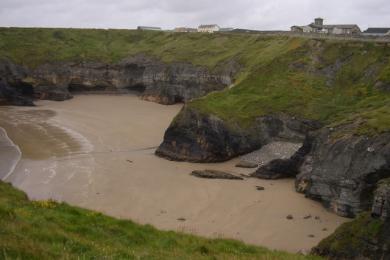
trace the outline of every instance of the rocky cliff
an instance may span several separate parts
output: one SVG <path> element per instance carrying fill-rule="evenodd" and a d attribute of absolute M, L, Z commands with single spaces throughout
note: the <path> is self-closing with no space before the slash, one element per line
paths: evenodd
<path fill-rule="evenodd" d="M 386 45 L 356 42 L 347 43 L 320 41 L 307 41 L 283 55 L 277 57 L 253 70 L 249 76 L 229 90 L 210 94 L 203 98 L 190 102 L 168 129 L 157 154 L 170 159 L 203 162 L 223 161 L 257 149 L 274 140 L 301 141 L 305 140 L 305 146 L 290 159 L 273 161 L 256 171 L 252 176 L 270 179 L 285 177 L 296 177 L 296 190 L 304 193 L 307 197 L 321 201 L 328 208 L 342 216 L 353 217 L 372 206 L 374 190 L 379 180 L 390 177 L 390 96 L 388 90 L 390 79 L 390 48 Z"/>
<path fill-rule="evenodd" d="M 390 133 L 385 133 L 373 136 L 366 136 L 348 135 L 337 138 L 337 129 L 330 130 L 328 127 L 314 134 L 312 149 L 305 159 L 296 178 L 296 187 L 299 192 L 305 193 L 308 197 L 322 201 L 328 207 L 341 216 L 352 217 L 358 213 L 369 209 L 373 203 L 373 193 L 379 180 L 390 177 Z"/>
<path fill-rule="evenodd" d="M 220 90 L 232 84 L 234 76 L 239 70 L 239 65 L 232 61 L 219 66 L 214 73 L 204 67 L 193 65 L 189 63 L 164 63 L 156 59 L 143 55 L 137 55 L 125 59 L 115 64 L 110 64 L 95 62 L 59 62 L 40 65 L 33 69 L 18 65 L 6 60 L 0 61 L 0 77 L 7 89 L 15 89 L 11 91 L 4 91 L 4 87 L 0 88 L 0 98 L 15 104 L 20 104 L 13 101 L 18 96 L 61 101 L 71 98 L 73 93 L 86 92 L 103 92 L 125 93 L 133 90 L 141 92 L 144 99 L 164 104 L 173 104 L 179 102 L 185 102 L 194 98 L 200 97 L 212 91 Z"/>
<path fill-rule="evenodd" d="M 158 155 L 172 160 L 198 162 L 216 162 L 225 161 L 237 156 L 253 151 L 275 140 L 287 140 L 301 142 L 305 139 L 305 135 L 310 131 L 318 128 L 319 124 L 313 121 L 299 119 L 281 114 L 259 117 L 254 124 L 247 128 L 239 126 L 238 124 L 231 124 L 213 115 L 204 114 L 186 105 L 169 127 L 165 134 L 163 142 L 155 153 Z"/>
<path fill-rule="evenodd" d="M 381 180 L 390 176 L 390 133 L 385 133 L 373 136 L 345 135 L 338 136 L 350 126 L 346 126 L 338 128 L 325 128 L 312 132 L 306 137 L 303 147 L 289 159 L 281 160 L 275 160 L 259 168 L 252 176 L 264 179 L 273 179 L 289 177 L 296 177 L 296 190 L 303 193 L 308 197 L 322 202 L 327 207 L 339 215 L 346 217 L 353 217 L 362 212 L 367 210 L 376 203 L 377 214 L 381 215 L 383 211 L 387 212 L 386 199 L 386 189 L 376 191 L 384 196 L 378 196 L 378 201 L 374 201 L 374 192 Z M 383 202 L 384 206 L 378 205 Z"/>

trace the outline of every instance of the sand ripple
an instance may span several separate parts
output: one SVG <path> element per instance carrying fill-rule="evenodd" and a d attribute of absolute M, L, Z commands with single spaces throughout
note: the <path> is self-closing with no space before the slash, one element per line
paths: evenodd
<path fill-rule="evenodd" d="M 38 160 L 41 160 L 51 158 L 59 158 L 78 153 L 88 153 L 92 151 L 93 147 L 85 137 L 73 130 L 59 124 L 59 123 L 52 119 L 57 114 L 53 111 L 49 110 L 27 110 L 18 108 L 0 109 L 0 126 L 4 127 L 8 133 L 9 137 L 19 146 L 23 154 L 23 158 Z"/>

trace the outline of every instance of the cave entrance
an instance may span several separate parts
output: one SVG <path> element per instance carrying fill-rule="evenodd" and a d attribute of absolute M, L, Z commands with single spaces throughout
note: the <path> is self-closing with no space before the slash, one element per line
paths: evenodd
<path fill-rule="evenodd" d="M 19 86 L 21 93 L 23 96 L 34 97 L 34 90 L 33 86 L 25 83 L 24 83 Z"/>
<path fill-rule="evenodd" d="M 33 86 L 27 83 L 23 82 L 16 82 L 14 83 L 10 83 L 9 85 L 16 90 L 19 95 L 30 98 L 34 98 L 36 94 L 35 93 Z"/>
<path fill-rule="evenodd" d="M 74 93 L 79 93 L 95 91 L 98 92 L 107 90 L 107 88 L 108 87 L 99 85 L 93 86 L 88 86 L 81 84 L 74 83 L 70 83 L 68 86 L 68 88 L 69 92 Z"/>
<path fill-rule="evenodd" d="M 183 96 L 175 95 L 174 98 L 174 103 L 184 103 L 184 101 L 185 101 Z"/>
<path fill-rule="evenodd" d="M 138 84 L 136 84 L 126 87 L 126 90 L 131 93 L 141 94 L 145 92 L 146 88 L 146 86 L 144 84 L 140 83 Z"/>
<path fill-rule="evenodd" d="M 365 186 L 362 190 L 360 197 L 361 202 L 363 210 L 367 210 L 371 208 L 373 203 L 374 195 L 375 190 L 378 188 L 378 183 L 382 180 L 389 178 L 390 178 L 390 169 L 386 168 L 382 168 L 375 171 L 367 175 L 363 178 L 363 182 Z"/>

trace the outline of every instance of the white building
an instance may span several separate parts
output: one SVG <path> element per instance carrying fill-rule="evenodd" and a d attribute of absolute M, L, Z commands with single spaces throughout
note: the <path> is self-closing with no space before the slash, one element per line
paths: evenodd
<path fill-rule="evenodd" d="M 220 30 L 220 27 L 218 25 L 214 24 L 210 25 L 200 25 L 198 28 L 198 32 L 208 33 L 212 33 L 216 32 Z"/>

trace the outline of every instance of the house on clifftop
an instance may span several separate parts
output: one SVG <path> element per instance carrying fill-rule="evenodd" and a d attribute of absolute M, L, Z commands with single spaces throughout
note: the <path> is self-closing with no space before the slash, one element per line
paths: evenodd
<path fill-rule="evenodd" d="M 316 18 L 314 22 L 308 25 L 304 26 L 292 26 L 291 29 L 292 32 L 307 33 L 320 33 L 324 34 L 343 35 L 353 35 L 360 34 L 361 30 L 358 25 L 354 24 L 347 24 L 325 25 L 324 23 L 324 19 L 320 18 Z"/>
<path fill-rule="evenodd" d="M 368 36 L 390 36 L 390 28 L 368 28 L 367 30 L 363 32 L 363 35 Z"/>
<path fill-rule="evenodd" d="M 210 25 L 200 25 L 198 28 L 198 32 L 211 33 L 212 33 L 216 32 L 220 30 L 220 27 L 218 25 L 214 24 Z"/>

